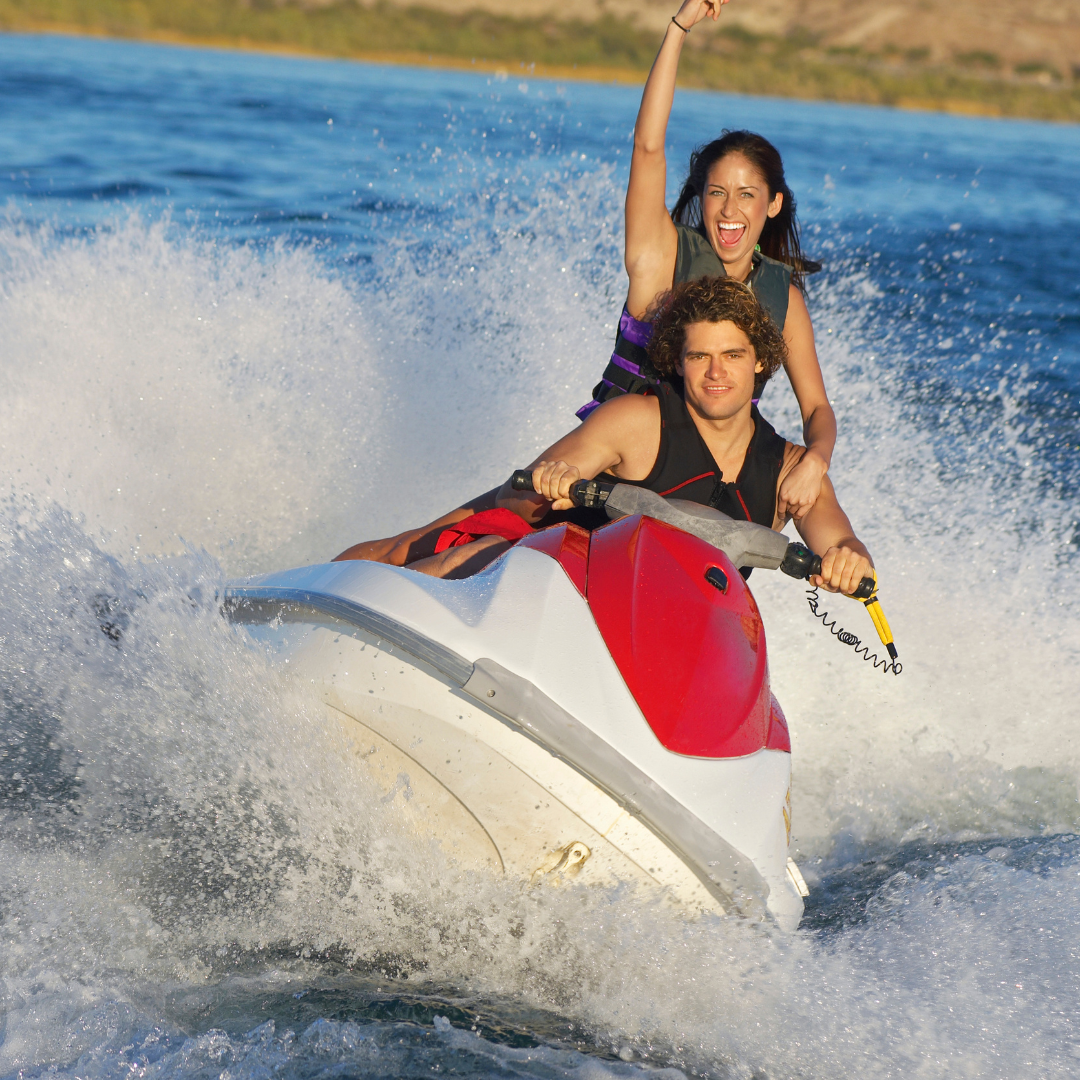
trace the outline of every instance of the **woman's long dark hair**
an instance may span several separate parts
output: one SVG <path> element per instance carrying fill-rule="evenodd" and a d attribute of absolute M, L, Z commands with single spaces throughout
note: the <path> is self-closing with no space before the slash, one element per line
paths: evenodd
<path fill-rule="evenodd" d="M 759 241 L 762 253 L 793 267 L 793 281 L 800 289 L 804 289 L 804 275 L 821 270 L 821 264 L 804 257 L 801 249 L 796 212 L 796 198 L 786 182 L 782 159 L 776 148 L 762 136 L 743 130 L 733 131 L 725 130 L 720 138 L 696 149 L 691 156 L 689 172 L 671 216 L 674 222 L 697 228 L 702 224 L 702 196 L 706 188 L 709 171 L 715 163 L 731 153 L 738 153 L 746 157 L 765 179 L 771 197 L 783 193 L 782 207 L 775 217 L 767 219 Z"/>

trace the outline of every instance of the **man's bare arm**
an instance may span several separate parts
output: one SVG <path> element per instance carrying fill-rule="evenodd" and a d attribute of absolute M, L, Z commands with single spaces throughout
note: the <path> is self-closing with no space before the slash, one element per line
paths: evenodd
<path fill-rule="evenodd" d="M 822 480 L 821 492 L 814 506 L 801 520 L 796 521 L 796 528 L 811 550 L 822 556 L 821 575 L 811 578 L 811 584 L 825 588 L 829 591 L 849 594 L 857 588 L 863 578 L 872 574 L 873 562 L 867 549 L 854 534 L 850 521 L 838 502 L 830 479 L 826 475 Z"/>
<path fill-rule="evenodd" d="M 570 492 L 574 484 L 582 479 L 590 479 L 605 471 L 629 479 L 644 479 L 651 470 L 659 448 L 659 404 L 655 398 L 628 394 L 609 401 L 594 410 L 581 425 L 547 449 L 532 465 L 536 490 L 529 492 L 513 491 L 508 481 L 498 493 L 497 505 L 511 509 L 530 523 L 537 521 L 550 509 L 562 510 L 571 508 Z"/>

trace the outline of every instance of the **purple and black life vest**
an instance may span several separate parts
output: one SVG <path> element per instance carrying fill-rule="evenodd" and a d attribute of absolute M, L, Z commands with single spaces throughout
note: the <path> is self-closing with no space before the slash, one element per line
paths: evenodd
<path fill-rule="evenodd" d="M 614 350 L 598 384 L 593 390 L 593 400 L 577 411 L 578 417 L 583 420 L 602 402 L 623 393 L 642 393 L 655 386 L 658 377 L 649 360 L 646 351 L 652 331 L 651 323 L 636 319 L 624 307 L 620 321 Z M 746 282 L 779 329 L 783 330 L 786 320 L 792 272 L 790 266 L 755 251 L 751 273 Z M 726 269 L 702 232 L 685 225 L 677 224 L 678 246 L 673 284 L 711 276 L 726 276 Z"/>

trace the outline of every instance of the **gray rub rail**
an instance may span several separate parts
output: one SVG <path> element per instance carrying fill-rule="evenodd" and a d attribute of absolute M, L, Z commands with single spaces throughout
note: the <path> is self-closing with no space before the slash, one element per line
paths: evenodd
<path fill-rule="evenodd" d="M 328 594 L 293 588 L 273 586 L 235 586 L 225 590 L 222 608 L 227 617 L 234 622 L 270 621 L 272 614 L 253 619 L 257 608 L 272 605 L 278 608 L 307 607 L 354 625 L 396 646 L 440 671 L 459 687 L 463 687 L 472 675 L 473 664 L 457 653 L 408 628 L 399 622 L 360 603 Z"/>

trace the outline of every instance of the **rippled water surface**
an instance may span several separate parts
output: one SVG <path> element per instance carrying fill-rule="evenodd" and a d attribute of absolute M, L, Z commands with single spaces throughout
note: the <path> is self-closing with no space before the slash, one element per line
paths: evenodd
<path fill-rule="evenodd" d="M 671 134 L 672 187 L 692 145 L 734 125 L 760 130 L 782 148 L 799 202 L 807 251 L 826 263 L 808 298 L 841 431 L 832 476 L 874 557 L 906 670 L 886 679 L 826 635 L 789 579 L 753 578 L 769 636 L 773 681 L 794 733 L 794 843 L 812 889 L 803 928 L 787 938 L 741 922 L 688 921 L 629 892 L 531 891 L 444 864 L 391 817 L 310 699 L 220 619 L 213 596 L 228 576 L 326 559 L 353 541 L 414 523 L 499 480 L 570 426 L 605 360 L 622 296 L 621 209 L 636 89 L 59 38 L 0 36 L 0 462 L 0 963 L 4 990 L 0 1075 L 94 1077 L 632 1076 L 662 1068 L 719 1077 L 1071 1077 L 1080 1066 L 1077 525 L 1080 376 L 1078 129 L 694 93 L 678 96 Z M 762 409 L 788 436 L 799 434 L 796 403 L 783 380 L 767 389 Z M 829 602 L 864 637 L 864 613 Z"/>

